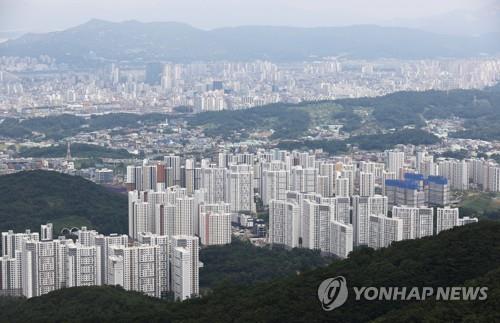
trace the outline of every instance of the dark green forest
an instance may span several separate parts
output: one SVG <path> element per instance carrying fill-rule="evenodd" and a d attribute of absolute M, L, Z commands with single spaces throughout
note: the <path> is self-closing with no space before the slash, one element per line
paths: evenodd
<path fill-rule="evenodd" d="M 10 298 L 0 298 L 0 309 L 3 321 L 14 322 L 112 322 L 337 322 L 366 322 L 375 320 L 379 322 L 439 322 L 443 321 L 466 322 L 495 322 L 500 320 L 498 309 L 500 298 L 500 223 L 485 221 L 479 223 L 455 228 L 435 236 L 417 240 L 408 240 L 395 243 L 389 247 L 375 251 L 368 248 L 362 248 L 353 252 L 348 259 L 334 262 L 329 266 L 250 286 L 227 283 L 214 289 L 209 295 L 181 303 L 161 301 L 113 287 L 83 287 L 59 290 L 30 300 Z M 464 286 L 488 286 L 488 299 L 484 301 L 417 302 L 413 301 L 355 301 L 352 286 Z M 345 304 L 331 312 L 323 311 L 317 297 L 317 287 L 325 279 L 340 275 L 346 277 L 350 296 Z"/>
<path fill-rule="evenodd" d="M 297 106 L 283 103 L 278 103 L 267 106 L 241 110 L 231 111 L 209 112 L 201 113 L 197 114 L 188 120 L 191 126 L 205 126 L 205 135 L 212 136 L 220 136 L 226 138 L 230 138 L 235 133 L 239 133 L 245 136 L 250 132 L 260 129 L 273 129 L 274 131 L 272 138 L 279 139 L 294 138 L 303 134 L 309 128 L 310 117 L 308 113 L 297 108 Z"/>
<path fill-rule="evenodd" d="M 420 92 L 416 91 L 406 91 L 398 92 L 379 97 L 372 98 L 344 99 L 335 101 L 340 105 L 346 108 L 366 107 L 370 107 L 374 109 L 373 114 L 378 123 L 387 128 L 399 128 L 408 125 L 422 126 L 425 120 L 455 117 L 474 120 L 486 120 L 492 118 L 495 120 L 500 120 L 500 86 L 496 86 L 482 90 L 459 90 L 441 91 L 433 90 Z"/>
<path fill-rule="evenodd" d="M 75 143 L 71 145 L 71 153 L 72 157 L 83 158 L 104 158 L 125 159 L 134 157 L 126 149 L 114 149 L 91 144 Z M 39 148 L 30 148 L 22 149 L 19 154 L 20 157 L 33 157 L 38 158 L 43 157 L 48 158 L 65 157 L 67 152 L 67 145 L 60 144 L 47 147 Z"/>
<path fill-rule="evenodd" d="M 200 250 L 200 261 L 204 263 L 204 267 L 200 271 L 200 288 L 213 288 L 226 283 L 244 285 L 252 285 L 259 282 L 263 282 L 325 266 L 332 262 L 333 258 L 325 257 L 321 256 L 319 251 L 304 249 L 296 249 L 288 250 L 278 247 L 255 247 L 250 242 L 234 239 L 230 245 L 218 246 L 211 246 Z"/>
<path fill-rule="evenodd" d="M 392 148 L 398 144 L 406 145 L 410 144 L 415 145 L 429 145 L 438 143 L 440 141 L 438 137 L 423 130 L 417 129 L 405 129 L 390 133 L 355 136 L 345 140 L 308 140 L 286 141 L 281 141 L 276 147 L 289 150 L 298 149 L 320 149 L 331 154 L 346 153 L 349 149 L 348 145 L 355 146 L 363 150 L 384 150 Z"/>
<path fill-rule="evenodd" d="M 27 138 L 41 136 L 51 139 L 60 139 L 74 135 L 84 130 L 88 132 L 119 127 L 137 128 L 143 124 L 156 124 L 165 120 L 166 115 L 162 114 L 146 114 L 142 115 L 127 113 L 111 113 L 113 114 L 93 115 L 89 118 L 65 114 L 57 116 L 40 117 L 25 119 L 6 118 L 0 124 L 0 136 L 12 138 Z"/>
<path fill-rule="evenodd" d="M 39 226 L 48 222 L 52 222 L 58 232 L 61 227 L 86 225 L 103 233 L 123 233 L 128 231 L 127 210 L 127 196 L 110 191 L 103 187 L 77 176 L 72 176 L 50 171 L 27 171 L 8 175 L 0 176 L 0 231 L 6 231 L 10 229 L 17 231 L 23 231 L 28 228 L 34 231 L 39 231 Z"/>

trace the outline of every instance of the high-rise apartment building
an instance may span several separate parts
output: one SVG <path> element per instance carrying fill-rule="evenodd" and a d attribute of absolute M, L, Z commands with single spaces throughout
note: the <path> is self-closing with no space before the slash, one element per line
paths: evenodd
<path fill-rule="evenodd" d="M 220 245 L 227 244 L 231 243 L 231 213 L 223 213 L 201 212 L 200 215 L 200 230 L 199 228 L 201 244 L 206 245 Z"/>
<path fill-rule="evenodd" d="M 289 172 L 285 170 L 268 170 L 262 172 L 262 190 L 261 194 L 262 200 L 264 205 L 269 205 L 270 201 L 274 199 L 282 200 L 286 199 L 286 192 L 289 187 Z"/>
<path fill-rule="evenodd" d="M 60 240 L 45 241 L 27 240 L 22 240 L 22 281 L 23 295 L 28 298 L 42 295 L 66 286 L 65 268 L 66 262 L 66 249 L 64 245 L 60 243 Z"/>
<path fill-rule="evenodd" d="M 450 229 L 458 225 L 459 219 L 459 208 L 454 208 L 446 207 L 444 208 L 437 208 L 436 219 L 436 234 L 438 234 L 442 231 Z"/>
<path fill-rule="evenodd" d="M 392 210 L 392 218 L 399 218 L 403 220 L 403 239 L 415 239 L 433 235 L 433 221 L 434 217 L 432 208 L 422 207 L 418 208 L 414 207 L 409 207 L 403 206 L 399 207 L 395 206 Z"/>
<path fill-rule="evenodd" d="M 174 298 L 182 300 L 199 294 L 199 242 L 198 237 L 182 235 L 171 236 L 172 271 L 172 289 L 174 293 Z"/>
<path fill-rule="evenodd" d="M 108 284 L 121 285 L 125 290 L 140 292 L 153 297 L 161 297 L 162 289 L 160 275 L 161 265 L 160 246 L 156 245 L 152 246 L 148 245 L 140 245 L 138 246 L 112 246 L 109 248 L 108 265 Z"/>
<path fill-rule="evenodd" d="M 329 241 L 330 245 L 329 252 L 340 258 L 346 258 L 353 249 L 353 230 L 352 225 L 343 223 L 336 221 L 331 221 L 329 225 L 330 225 L 330 237 Z"/>
<path fill-rule="evenodd" d="M 32 233 L 30 230 L 27 230 L 23 233 L 15 233 L 11 230 L 6 232 L 2 232 L 1 236 L 2 236 L 2 256 L 8 256 L 12 258 L 16 257 L 16 251 L 22 251 L 22 243 L 24 239 L 28 240 L 39 241 L 39 233 L 35 232 Z"/>
<path fill-rule="evenodd" d="M 102 259 L 100 249 L 94 245 L 95 246 L 87 246 L 76 243 L 77 244 L 70 243 L 67 247 L 66 272 L 66 287 L 91 286 L 102 285 L 101 268 L 101 263 Z"/>
<path fill-rule="evenodd" d="M 292 248 L 300 246 L 301 222 L 301 210 L 298 204 L 294 201 L 278 200 L 271 200 L 269 206 L 269 242 L 272 244 L 278 244 L 287 246 Z"/>
<path fill-rule="evenodd" d="M 375 195 L 375 175 L 374 173 L 364 172 L 360 172 L 359 177 L 360 175 L 359 194 L 361 196 L 371 196 Z"/>
<path fill-rule="evenodd" d="M 403 220 L 399 218 L 390 218 L 381 216 L 369 215 L 369 230 L 368 247 L 375 249 L 387 247 L 394 241 L 399 241 L 403 240 Z"/>

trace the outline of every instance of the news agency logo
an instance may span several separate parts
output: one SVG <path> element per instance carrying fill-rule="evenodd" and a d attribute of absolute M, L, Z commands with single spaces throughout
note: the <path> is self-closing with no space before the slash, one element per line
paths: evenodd
<path fill-rule="evenodd" d="M 371 301 L 423 301 L 429 298 L 433 298 L 437 301 L 483 301 L 487 299 L 487 295 L 488 287 L 470 287 L 457 286 L 453 287 L 353 287 L 356 302 L 362 300 Z M 321 283 L 318 288 L 318 298 L 324 311 L 331 311 L 341 306 L 347 301 L 348 295 L 347 280 L 342 276 L 338 276 L 333 278 L 328 278 Z"/>
<path fill-rule="evenodd" d="M 331 311 L 341 306 L 346 302 L 348 295 L 347 283 L 345 277 L 341 276 L 336 276 L 338 277 L 330 278 L 325 280 L 319 285 L 318 290 L 318 297 L 322 305 L 323 310 L 327 311 Z"/>

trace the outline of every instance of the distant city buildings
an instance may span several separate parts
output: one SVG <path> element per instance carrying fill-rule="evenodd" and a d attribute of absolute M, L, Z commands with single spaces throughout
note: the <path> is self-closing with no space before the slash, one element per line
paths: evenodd
<path fill-rule="evenodd" d="M 242 109 L 281 102 L 290 103 L 346 98 L 378 96 L 398 91 L 448 90 L 458 88 L 481 88 L 493 85 L 498 79 L 500 61 L 496 58 L 405 60 L 388 59 L 366 60 L 319 58 L 312 62 L 288 62 L 284 63 L 264 61 L 236 62 L 200 62 L 185 64 L 176 64 L 169 62 L 148 62 L 142 66 L 128 66 L 117 63 L 87 71 L 70 70 L 46 55 L 36 58 L 14 57 L 0 57 L 0 110 L 19 109 L 25 114 L 37 114 L 50 113 L 45 107 L 63 107 L 62 112 L 86 113 L 90 105 L 108 111 L 154 112 L 177 107 L 189 107 L 196 112 Z M 390 172 L 397 168 L 397 160 L 391 163 Z M 44 72 L 44 78 L 31 77 L 39 72 Z"/>

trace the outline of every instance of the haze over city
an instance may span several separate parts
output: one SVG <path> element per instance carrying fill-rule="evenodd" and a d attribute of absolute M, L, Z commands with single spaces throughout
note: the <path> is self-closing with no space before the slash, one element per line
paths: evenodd
<path fill-rule="evenodd" d="M 499 0 L 443 0 L 439 1 L 427 0 L 420 1 L 368 0 L 341 1 L 337 0 L 256 0 L 252 1 L 240 0 L 193 0 L 181 1 L 169 0 L 165 1 L 153 0 L 108 0 L 104 1 L 92 0 L 1 0 L 0 5 L 0 32 L 43 32 L 66 29 L 94 18 L 113 21 L 138 20 L 143 22 L 160 21 L 173 21 L 187 23 L 199 28 L 208 29 L 223 27 L 247 25 L 279 25 L 309 27 L 363 24 L 395 25 L 411 27 L 422 27 L 440 32 L 440 24 L 453 24 L 462 29 L 457 33 L 473 33 L 499 30 L 498 16 Z M 459 26 L 459 21 L 466 24 Z"/>

